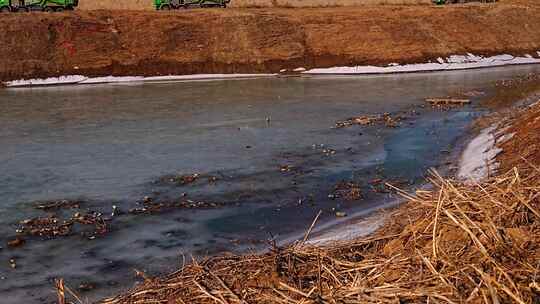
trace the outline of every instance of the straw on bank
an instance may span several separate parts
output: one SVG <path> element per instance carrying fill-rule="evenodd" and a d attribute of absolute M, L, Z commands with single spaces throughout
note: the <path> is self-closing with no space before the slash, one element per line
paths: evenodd
<path fill-rule="evenodd" d="M 299 243 L 285 248 L 274 247 L 265 255 L 225 256 L 199 261 L 165 277 L 149 279 L 128 293 L 103 301 L 108 304 L 125 303 L 251 303 L 291 303 L 536 303 L 540 302 L 540 170 L 531 165 L 521 169 L 514 168 L 481 184 L 466 185 L 432 174 L 431 181 L 436 186 L 434 191 L 419 191 L 409 197 L 407 206 L 398 210 L 393 216 L 395 220 L 371 238 L 323 247 L 310 246 Z"/>

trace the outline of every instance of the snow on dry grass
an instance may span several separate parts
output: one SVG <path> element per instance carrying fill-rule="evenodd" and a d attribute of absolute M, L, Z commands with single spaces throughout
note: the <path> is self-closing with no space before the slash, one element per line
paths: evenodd
<path fill-rule="evenodd" d="M 459 165 L 458 177 L 463 180 L 473 183 L 478 182 L 488 177 L 489 173 L 497 169 L 498 165 L 494 158 L 503 150 L 495 146 L 495 135 L 493 134 L 496 129 L 495 125 L 490 127 L 485 129 L 468 144 L 463 153 Z"/>

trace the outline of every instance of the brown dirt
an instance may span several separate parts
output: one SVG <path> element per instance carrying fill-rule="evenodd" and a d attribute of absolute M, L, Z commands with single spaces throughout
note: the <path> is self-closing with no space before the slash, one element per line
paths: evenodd
<path fill-rule="evenodd" d="M 537 104 L 531 108 L 527 108 L 524 112 L 517 115 L 512 119 L 511 126 L 506 133 L 515 133 L 514 137 L 500 146 L 503 150 L 502 154 L 497 158 L 501 161 L 502 170 L 507 170 L 513 167 L 519 167 L 530 166 L 529 162 L 540 169 L 540 99 Z"/>
<path fill-rule="evenodd" d="M 428 5 L 433 2 L 430 0 L 232 0 L 228 7 L 241 8 L 270 8 L 281 7 L 285 8 L 328 7 L 345 7 L 354 6 L 377 5 L 414 5 L 421 4 Z M 110 10 L 145 10 L 150 11 L 155 10 L 153 4 L 154 0 L 82 0 L 79 5 L 78 9 L 85 10 L 107 9 Z"/>
<path fill-rule="evenodd" d="M 522 1 L 517 4 L 503 1 L 495 5 L 468 4 L 443 7 L 429 6 L 374 6 L 343 8 L 299 9 L 214 9 L 164 12 L 130 11 L 79 11 L 72 13 L 45 14 L 39 13 L 6 15 L 1 17 L 0 49 L 0 81 L 7 80 L 77 74 L 92 76 L 113 75 L 148 75 L 213 73 L 276 72 L 283 68 L 310 67 L 324 67 L 350 65 L 424 62 L 438 57 L 469 52 L 487 55 L 505 53 L 520 55 L 527 53 L 535 54 L 540 47 L 540 7 L 532 1 Z"/>

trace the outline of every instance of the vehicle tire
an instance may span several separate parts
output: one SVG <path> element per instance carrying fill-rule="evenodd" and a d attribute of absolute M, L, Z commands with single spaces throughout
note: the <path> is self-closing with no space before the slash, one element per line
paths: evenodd
<path fill-rule="evenodd" d="M 48 6 L 44 8 L 43 9 L 44 12 L 48 12 L 49 13 L 54 12 L 54 9 L 51 7 Z"/>
<path fill-rule="evenodd" d="M 25 7 L 18 7 L 17 10 L 17 12 L 29 12 L 29 9 Z"/>
<path fill-rule="evenodd" d="M 64 10 L 64 8 L 60 7 L 57 8 L 53 11 L 58 12 L 63 12 Z"/>
<path fill-rule="evenodd" d="M 169 5 L 163 5 L 161 8 L 161 10 L 169 11 L 171 9 Z"/>
<path fill-rule="evenodd" d="M 5 7 L 0 8 L 0 13 L 9 13 L 11 11 L 9 7 L 5 6 Z"/>

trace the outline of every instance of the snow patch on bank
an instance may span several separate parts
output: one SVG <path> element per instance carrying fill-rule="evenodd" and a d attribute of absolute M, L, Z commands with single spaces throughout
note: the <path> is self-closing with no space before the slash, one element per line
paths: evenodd
<path fill-rule="evenodd" d="M 368 236 L 372 234 L 383 225 L 387 218 L 387 215 L 376 214 L 376 215 L 347 224 L 331 230 L 310 239 L 306 242 L 307 244 L 318 245 L 328 245 L 337 242 L 346 241 Z"/>
<path fill-rule="evenodd" d="M 324 68 L 318 68 L 309 70 L 302 73 L 315 75 L 320 74 L 345 74 L 349 75 L 360 74 L 380 74 L 401 73 L 420 72 L 457 70 L 472 69 L 503 66 L 510 65 L 533 64 L 540 64 L 540 59 L 531 56 L 517 57 L 510 55 L 500 55 L 488 57 L 479 56 L 469 53 L 465 55 L 453 55 L 445 59 L 441 58 L 437 58 L 435 62 L 401 65 L 393 63 L 385 67 L 373 66 L 340 67 Z"/>
<path fill-rule="evenodd" d="M 503 150 L 495 146 L 496 142 L 494 132 L 497 126 L 492 126 L 481 131 L 481 133 L 470 142 L 463 153 L 460 162 L 458 174 L 458 178 L 465 180 L 470 183 L 480 182 L 487 177 L 492 172 L 498 168 L 498 164 L 495 160 L 495 157 Z"/>
<path fill-rule="evenodd" d="M 509 140 L 513 138 L 516 133 L 514 132 L 511 133 L 503 134 L 496 139 L 496 143 L 500 145 L 501 144 L 503 144 Z"/>
<path fill-rule="evenodd" d="M 518 57 L 510 55 L 500 55 L 488 57 L 479 56 L 469 53 L 465 55 L 453 55 L 447 58 L 438 58 L 433 62 L 401 65 L 397 63 L 391 63 L 384 67 L 376 66 L 337 67 L 327 68 L 318 68 L 307 70 L 301 66 L 292 71 L 305 75 L 329 75 L 333 74 L 340 75 L 384 74 L 458 70 L 528 64 L 540 64 L 540 58 L 535 58 L 529 54 L 522 57 Z M 182 75 L 154 76 L 149 77 L 139 76 L 117 76 L 89 77 L 81 75 L 71 75 L 41 79 L 23 79 L 5 82 L 5 87 L 24 87 L 58 85 L 93 84 L 116 83 L 147 82 L 187 81 L 204 80 L 216 80 L 267 77 L 277 76 L 279 74 L 271 73 L 265 74 L 204 74 Z M 286 69 L 281 69 L 281 73 L 286 72 Z M 540 56 L 540 50 L 537 55 Z"/>
<path fill-rule="evenodd" d="M 50 77 L 52 78 L 40 79 L 18 80 L 6 82 L 5 84 L 7 87 L 26 86 L 43 86 L 47 85 L 70 84 L 74 84 L 85 81 L 89 78 L 81 75 L 69 75 L 71 76 Z"/>
<path fill-rule="evenodd" d="M 194 75 L 179 75 L 157 76 L 148 77 L 140 76 L 116 76 L 94 77 L 88 77 L 80 75 L 73 75 L 47 78 L 45 79 L 24 79 L 12 81 L 4 83 L 6 87 L 19 87 L 38 86 L 61 85 L 73 85 L 115 83 L 142 82 L 156 82 L 179 81 L 202 80 L 213 80 L 236 79 L 250 78 L 267 77 L 275 76 L 277 74 L 196 74 Z"/>

